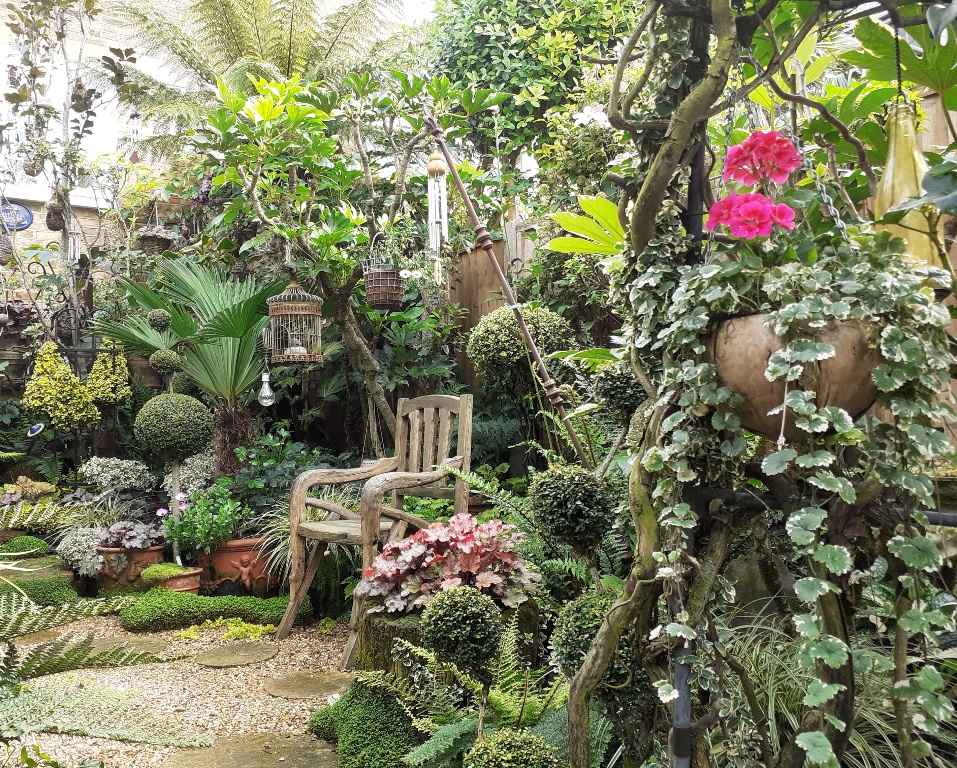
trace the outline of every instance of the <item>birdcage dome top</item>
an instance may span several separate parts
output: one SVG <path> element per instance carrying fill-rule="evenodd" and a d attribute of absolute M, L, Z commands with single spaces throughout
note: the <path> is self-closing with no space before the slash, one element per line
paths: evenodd
<path fill-rule="evenodd" d="M 299 285 L 294 278 L 283 292 L 267 299 L 267 304 L 270 316 L 285 314 L 321 314 L 322 300 L 319 296 L 309 293 Z"/>

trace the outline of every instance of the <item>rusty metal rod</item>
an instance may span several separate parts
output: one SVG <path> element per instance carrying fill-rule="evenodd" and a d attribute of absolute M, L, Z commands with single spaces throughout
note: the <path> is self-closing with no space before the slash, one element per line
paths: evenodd
<path fill-rule="evenodd" d="M 508 306 L 512 309 L 521 332 L 534 361 L 548 399 L 558 413 L 564 424 L 569 438 L 584 468 L 591 469 L 590 464 L 574 427 L 564 406 L 564 402 L 556 382 L 551 376 L 531 335 L 517 304 L 513 293 L 495 255 L 491 235 L 479 218 L 446 144 L 444 132 L 436 119 L 425 109 L 425 124 L 434 137 L 464 202 L 475 231 L 478 245 L 486 251 L 506 299 Z"/>

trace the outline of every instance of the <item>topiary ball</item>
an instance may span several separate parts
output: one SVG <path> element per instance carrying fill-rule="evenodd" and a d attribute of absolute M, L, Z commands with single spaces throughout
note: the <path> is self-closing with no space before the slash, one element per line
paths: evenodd
<path fill-rule="evenodd" d="M 587 552 L 595 547 L 613 524 L 614 506 L 611 494 L 606 484 L 592 473 L 577 465 L 555 465 L 535 476 L 529 488 L 531 507 L 537 523 L 559 542 L 567 544 L 580 552 Z"/>
<path fill-rule="evenodd" d="M 181 369 L 182 359 L 178 353 L 170 349 L 160 349 L 153 353 L 149 358 L 149 363 L 152 368 L 162 375 L 169 375 Z"/>
<path fill-rule="evenodd" d="M 541 736 L 534 735 L 525 730 L 515 730 L 506 728 L 497 732 L 477 743 L 467 754 L 463 763 L 463 768 L 561 768 L 557 748 L 546 743 Z"/>
<path fill-rule="evenodd" d="M 422 640 L 424 645 L 436 655 L 440 662 L 452 664 L 482 680 L 487 679 L 490 663 L 497 657 L 501 635 L 501 611 L 490 597 L 471 587 L 462 586 L 440 593 L 427 604 L 422 618 Z"/>
<path fill-rule="evenodd" d="M 623 415 L 631 415 L 647 398 L 646 393 L 628 363 L 622 361 L 603 366 L 597 371 L 591 383 L 592 391 L 596 400 L 609 409 Z"/>
<path fill-rule="evenodd" d="M 617 597 L 613 590 L 592 590 L 585 592 L 576 599 L 566 604 L 559 614 L 551 640 L 551 646 L 563 674 L 570 679 L 577 673 L 600 627 Z M 622 648 L 618 648 L 605 678 L 611 682 L 622 682 L 627 678 L 628 674 L 624 661 Z"/>
<path fill-rule="evenodd" d="M 172 391 L 175 393 L 198 397 L 203 393 L 193 379 L 180 371 L 172 380 Z"/>
<path fill-rule="evenodd" d="M 483 379 L 483 386 L 490 392 L 514 396 L 531 393 L 536 389 L 535 378 L 529 363 L 531 358 L 512 310 L 507 307 L 502 307 L 483 317 L 471 332 L 466 350 L 478 373 Z M 554 352 L 577 347 L 571 326 L 562 316 L 543 307 L 522 307 L 520 311 L 543 358 Z"/>
<path fill-rule="evenodd" d="M 171 324 L 172 319 L 170 313 L 163 309 L 153 309 L 147 315 L 147 321 L 151 328 L 160 332 L 168 330 Z"/>
<path fill-rule="evenodd" d="M 209 443 L 213 429 L 213 418 L 211 413 L 200 401 L 186 395 L 163 393 L 146 402 L 137 415 L 134 425 L 135 437 L 165 460 L 182 460 L 198 452 Z"/>

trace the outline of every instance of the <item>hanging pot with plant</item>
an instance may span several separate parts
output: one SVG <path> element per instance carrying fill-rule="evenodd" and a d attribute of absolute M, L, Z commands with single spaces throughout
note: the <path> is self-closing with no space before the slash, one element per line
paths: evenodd
<path fill-rule="evenodd" d="M 59 232 L 64 230 L 65 226 L 65 215 L 64 206 L 59 202 L 55 200 L 51 200 L 47 205 L 45 219 L 46 227 L 51 231 Z"/>

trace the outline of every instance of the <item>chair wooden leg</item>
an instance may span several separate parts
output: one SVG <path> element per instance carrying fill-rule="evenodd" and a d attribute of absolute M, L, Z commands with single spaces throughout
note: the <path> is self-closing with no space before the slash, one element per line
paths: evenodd
<path fill-rule="evenodd" d="M 290 596 L 288 605 L 277 632 L 277 639 L 281 640 L 288 636 L 296 619 L 301 605 L 316 574 L 321 559 L 327 547 L 327 542 L 318 542 L 308 556 L 305 566 L 301 574 L 290 573 Z"/>
<path fill-rule="evenodd" d="M 354 667 L 358 633 L 359 621 L 361 620 L 363 605 L 363 599 L 354 595 L 352 610 L 350 618 L 350 631 L 343 654 L 340 669 L 344 671 L 350 670 Z"/>

